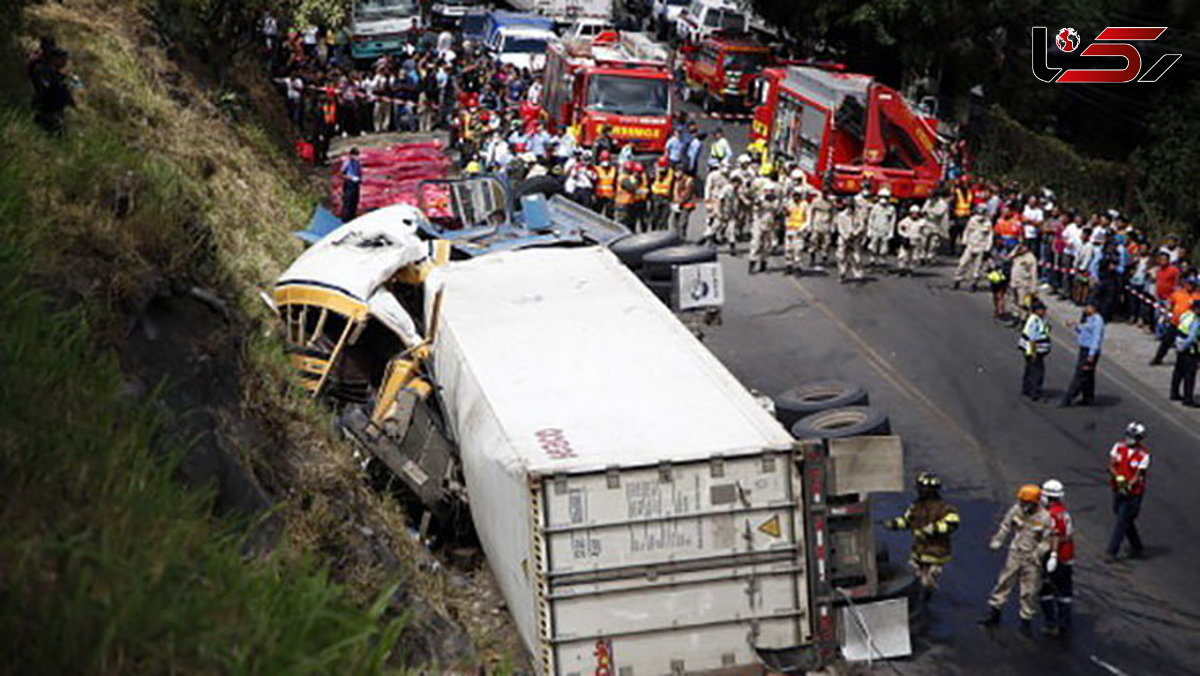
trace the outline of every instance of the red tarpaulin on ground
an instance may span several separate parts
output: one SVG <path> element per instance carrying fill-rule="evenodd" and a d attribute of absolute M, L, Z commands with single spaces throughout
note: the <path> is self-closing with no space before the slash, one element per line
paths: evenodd
<path fill-rule="evenodd" d="M 360 149 L 360 154 L 363 170 L 358 213 L 362 214 L 386 206 L 402 203 L 418 206 L 417 188 L 421 181 L 447 178 L 452 166 L 440 141 L 420 142 L 400 143 L 386 147 Z M 333 178 L 330 191 L 330 206 L 333 213 L 340 213 L 342 192 L 341 161 L 335 161 L 332 168 Z"/>

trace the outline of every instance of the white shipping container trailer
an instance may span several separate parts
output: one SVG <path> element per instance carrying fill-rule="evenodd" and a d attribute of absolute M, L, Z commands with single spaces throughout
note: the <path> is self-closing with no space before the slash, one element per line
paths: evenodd
<path fill-rule="evenodd" d="M 431 364 L 450 428 L 458 444 L 475 527 L 519 631 L 541 674 L 634 676 L 706 672 L 728 674 L 761 672 L 755 650 L 800 647 L 812 641 L 802 490 L 796 444 L 786 431 L 650 291 L 605 248 L 522 249 L 449 264 L 433 273 L 426 298 L 443 293 Z"/>

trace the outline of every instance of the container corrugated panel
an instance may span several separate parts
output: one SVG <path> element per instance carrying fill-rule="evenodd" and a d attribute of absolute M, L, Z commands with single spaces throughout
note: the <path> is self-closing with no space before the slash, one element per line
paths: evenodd
<path fill-rule="evenodd" d="M 558 674 L 593 673 L 604 666 L 598 656 L 604 656 L 614 668 L 610 673 L 663 674 L 756 665 L 754 647 L 783 648 L 809 641 L 803 546 L 803 522 L 796 509 L 799 478 L 790 454 L 771 452 L 760 455 L 675 466 L 546 479 L 542 487 L 544 561 L 550 617 L 542 642 L 549 648 Z"/>

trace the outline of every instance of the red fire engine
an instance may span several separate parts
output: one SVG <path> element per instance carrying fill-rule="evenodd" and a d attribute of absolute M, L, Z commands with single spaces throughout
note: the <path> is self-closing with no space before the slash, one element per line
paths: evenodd
<path fill-rule="evenodd" d="M 661 153 L 669 136 L 672 116 L 674 110 L 672 76 L 665 50 L 640 33 L 623 33 L 614 41 L 565 41 L 553 43 L 548 47 L 544 78 L 544 104 L 549 124 L 554 128 L 571 127 L 581 145 L 590 147 L 599 135 L 601 126 L 610 128 L 612 136 L 620 142 L 632 142 L 636 153 Z"/>
<path fill-rule="evenodd" d="M 754 103 L 748 96 L 751 84 L 762 70 L 771 62 L 771 50 L 747 33 L 713 33 L 697 45 L 684 45 L 680 51 L 688 98 L 699 98 L 705 110 L 710 111 L 717 106 L 751 107 Z"/>
<path fill-rule="evenodd" d="M 795 161 L 815 187 L 826 187 L 838 193 L 856 193 L 867 182 L 874 191 L 886 184 L 897 198 L 917 198 L 932 195 L 943 175 L 942 155 L 934 125 L 916 113 L 899 93 L 868 76 L 812 66 L 765 69 L 756 84 L 758 102 L 751 130 L 751 140 L 764 140 L 771 162 Z"/>

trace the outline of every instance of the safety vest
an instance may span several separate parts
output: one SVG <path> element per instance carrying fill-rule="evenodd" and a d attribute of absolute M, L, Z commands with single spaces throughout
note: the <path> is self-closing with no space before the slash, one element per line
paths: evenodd
<path fill-rule="evenodd" d="M 672 185 L 674 179 L 673 170 L 668 169 L 664 174 L 660 174 L 655 178 L 651 187 L 652 194 L 663 197 L 669 197 Z"/>
<path fill-rule="evenodd" d="M 615 166 L 607 166 L 597 165 L 595 169 L 597 175 L 596 196 L 600 198 L 610 199 L 614 197 L 617 171 Z"/>
<path fill-rule="evenodd" d="M 1178 330 L 1182 334 L 1183 340 L 1187 339 L 1195 328 L 1200 319 L 1194 311 L 1189 310 L 1182 315 L 1179 322 Z M 1189 354 L 1200 354 L 1200 341 L 1196 341 L 1191 344 L 1186 352 Z"/>
<path fill-rule="evenodd" d="M 1073 535 L 1074 530 L 1072 519 L 1065 505 L 1060 501 L 1053 501 L 1048 505 L 1047 509 L 1054 524 L 1054 531 L 1058 541 L 1057 554 L 1060 565 L 1072 563 L 1074 554 Z"/>
<path fill-rule="evenodd" d="M 971 205 L 969 192 L 964 188 L 955 188 L 954 192 L 955 200 L 954 213 L 955 217 L 962 218 L 969 215 Z"/>
<path fill-rule="evenodd" d="M 807 226 L 808 214 L 807 204 L 789 207 L 785 223 L 786 229 L 792 231 L 801 231 Z"/>
<path fill-rule="evenodd" d="M 637 175 L 630 173 L 622 173 L 618 178 L 616 187 L 615 204 L 620 205 L 627 205 L 632 203 L 637 200 L 638 192 L 644 187 Z M 633 189 L 629 189 L 624 185 L 629 179 L 633 181 L 635 185 Z"/>
<path fill-rule="evenodd" d="M 998 284 L 1004 282 L 1006 278 L 1004 272 L 999 269 L 993 269 L 988 271 L 985 276 L 988 281 L 993 284 Z"/>
<path fill-rule="evenodd" d="M 324 122 L 329 125 L 334 125 L 337 121 L 337 105 L 335 100 L 331 97 L 325 99 L 322 103 L 322 110 Z"/>
<path fill-rule="evenodd" d="M 1035 354 L 1044 355 L 1049 353 L 1051 349 L 1050 331 L 1049 324 L 1041 317 L 1035 314 L 1031 314 L 1026 321 L 1024 328 L 1018 340 L 1018 346 L 1024 354 L 1031 355 Z"/>

